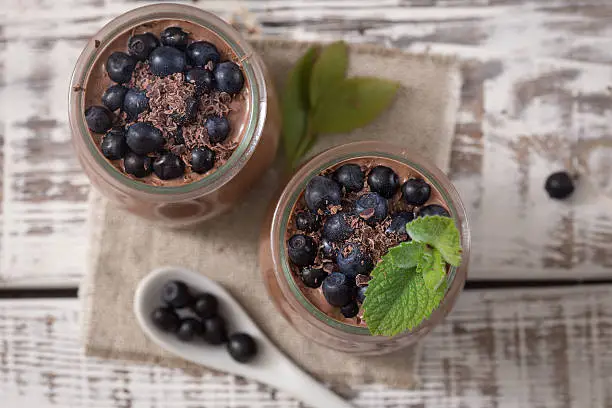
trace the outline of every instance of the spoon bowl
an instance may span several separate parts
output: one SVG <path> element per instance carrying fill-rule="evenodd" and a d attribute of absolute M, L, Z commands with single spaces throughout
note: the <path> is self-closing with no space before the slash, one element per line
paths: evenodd
<path fill-rule="evenodd" d="M 205 276 L 183 268 L 175 267 L 165 267 L 152 272 L 141 281 L 136 290 L 134 301 L 134 312 L 138 322 L 147 337 L 160 347 L 184 359 L 215 370 L 237 375 L 264 383 L 287 392 L 313 407 L 330 408 L 353 408 L 353 406 L 313 379 L 280 351 L 264 334 L 237 301 L 220 285 Z M 150 313 L 156 308 L 162 306 L 161 295 L 163 286 L 170 280 L 183 281 L 194 293 L 209 293 L 217 297 L 219 304 L 219 314 L 225 318 L 229 333 L 243 332 L 248 334 L 257 342 L 258 353 L 249 363 L 239 363 L 230 356 L 225 345 L 215 346 L 196 340 L 189 342 L 180 341 L 175 335 L 162 331 L 153 324 Z"/>

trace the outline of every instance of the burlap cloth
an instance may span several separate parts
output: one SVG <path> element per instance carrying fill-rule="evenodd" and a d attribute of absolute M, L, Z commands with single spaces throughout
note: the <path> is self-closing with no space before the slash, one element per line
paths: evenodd
<path fill-rule="evenodd" d="M 308 341 L 295 331 L 277 311 L 269 299 L 260 275 L 257 256 L 261 223 L 272 197 L 278 188 L 280 169 L 272 168 L 261 180 L 252 193 L 232 212 L 196 228 L 185 230 L 164 229 L 114 208 L 94 193 L 91 202 L 90 231 L 90 268 L 79 293 L 83 301 L 83 321 L 85 350 L 88 355 L 156 363 L 187 368 L 196 375 L 203 371 L 169 355 L 148 340 L 140 330 L 132 313 L 133 294 L 137 283 L 152 269 L 166 265 L 179 265 L 195 270 L 217 280 L 232 292 L 269 336 L 296 362 L 321 380 L 344 392 L 347 386 L 376 382 L 402 388 L 414 386 L 415 348 L 380 357 L 358 357 L 334 351 Z M 391 109 L 366 128 L 347 134 L 322 136 L 312 154 L 331 146 L 357 140 L 377 139 L 397 142 L 410 147 L 443 169 L 448 167 L 461 81 L 458 66 L 454 60 L 439 56 L 405 54 L 397 51 L 365 46 L 351 46 L 349 75 L 367 75 L 399 80 L 403 85 Z M 280 90 L 290 68 L 305 51 L 307 44 L 277 40 L 253 40 L 254 47 L 260 52 L 276 83 Z"/>

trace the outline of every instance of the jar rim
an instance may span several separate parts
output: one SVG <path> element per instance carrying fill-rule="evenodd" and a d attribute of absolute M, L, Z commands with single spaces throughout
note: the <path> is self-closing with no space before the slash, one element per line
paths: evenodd
<path fill-rule="evenodd" d="M 269 239 L 274 268 L 274 273 L 284 298 L 296 309 L 306 313 L 305 318 L 315 324 L 321 323 L 333 330 L 338 330 L 349 335 L 372 337 L 367 327 L 350 325 L 337 320 L 324 313 L 309 301 L 297 284 L 289 265 L 285 235 L 292 210 L 310 178 L 339 163 L 358 158 L 383 158 L 397 161 L 410 167 L 421 173 L 440 192 L 460 232 L 463 255 L 460 267 L 450 267 L 447 276 L 447 291 L 439 306 L 434 310 L 428 320 L 433 321 L 441 319 L 446 313 L 444 306 L 449 302 L 454 302 L 455 296 L 448 296 L 462 289 L 466 278 L 470 247 L 470 233 L 466 211 L 457 191 L 444 173 L 436 167 L 410 152 L 404 147 L 392 143 L 368 141 L 351 143 L 329 149 L 312 158 L 297 171 L 283 190 L 274 209 Z M 422 323 L 415 328 L 404 332 L 394 338 L 399 338 L 424 334 L 420 332 L 429 330 Z"/>
<path fill-rule="evenodd" d="M 123 14 L 112 20 L 91 37 L 78 59 L 73 72 L 69 92 L 69 119 L 74 143 L 78 143 L 86 149 L 95 164 L 96 172 L 117 188 L 127 193 L 136 191 L 142 194 L 158 198 L 169 197 L 173 199 L 188 199 L 209 193 L 221 187 L 232 179 L 246 164 L 252 155 L 262 134 L 266 118 L 268 93 L 266 88 L 262 63 L 252 47 L 233 27 L 215 15 L 199 8 L 180 4 L 155 4 L 137 8 Z M 226 162 L 213 172 L 200 180 L 177 186 L 155 186 L 131 179 L 106 160 L 92 138 L 86 123 L 84 114 L 85 104 L 84 92 L 79 91 L 87 81 L 99 53 L 113 42 L 116 37 L 131 29 L 151 21 L 170 20 L 181 20 L 207 28 L 229 45 L 236 57 L 240 60 L 249 88 L 249 98 L 250 110 L 245 128 L 239 145 Z"/>

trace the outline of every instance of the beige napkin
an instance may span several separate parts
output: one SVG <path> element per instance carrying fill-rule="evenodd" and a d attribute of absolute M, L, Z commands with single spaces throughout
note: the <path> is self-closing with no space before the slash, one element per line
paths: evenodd
<path fill-rule="evenodd" d="M 320 379 L 346 392 L 345 386 L 376 382 L 403 388 L 414 386 L 413 370 L 416 358 L 414 348 L 381 357 L 358 357 L 330 350 L 306 340 L 289 325 L 270 302 L 260 275 L 257 256 L 261 223 L 274 193 L 277 189 L 280 171 L 274 167 L 261 178 L 253 193 L 231 212 L 196 228 L 185 230 L 167 230 L 118 210 L 95 194 L 91 201 L 90 271 L 80 290 L 83 303 L 84 342 L 87 354 L 109 358 L 154 362 L 199 370 L 170 356 L 145 338 L 131 312 L 134 290 L 139 280 L 154 268 L 167 265 L 184 266 L 216 279 L 233 293 L 270 337 L 296 362 Z M 370 125 L 347 135 L 323 136 L 312 153 L 334 145 L 356 140 L 377 139 L 397 142 L 410 147 L 430 159 L 443 169 L 448 167 L 461 81 L 457 63 L 452 59 L 427 55 L 414 55 L 368 46 L 351 46 L 349 75 L 368 75 L 400 80 L 403 86 L 391 109 Z M 279 88 L 281 90 L 288 71 L 305 50 L 308 44 L 276 40 L 254 40 L 253 44 L 261 54 Z"/>

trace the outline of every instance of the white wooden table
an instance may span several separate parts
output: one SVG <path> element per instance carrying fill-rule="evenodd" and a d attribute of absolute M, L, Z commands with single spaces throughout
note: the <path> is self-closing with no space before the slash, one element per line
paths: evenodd
<path fill-rule="evenodd" d="M 257 20 L 263 34 L 305 39 L 370 42 L 412 50 L 456 55 L 465 62 L 463 97 L 452 157 L 452 176 L 469 208 L 474 237 L 470 279 L 516 281 L 515 288 L 467 290 L 447 322 L 424 342 L 419 389 L 408 391 L 387 390 L 381 385 L 366 386 L 354 401 L 360 407 L 547 407 L 612 408 L 612 282 L 612 248 L 612 3 L 608 0 L 303 0 L 193 1 L 196 5 L 249 24 Z M 0 219 L 0 357 L 0 407 L 279 407 L 300 406 L 287 396 L 254 383 L 228 376 L 195 377 L 177 370 L 84 358 L 78 340 L 79 305 L 76 298 L 50 298 L 52 288 L 75 288 L 85 271 L 85 219 L 89 186 L 70 148 L 66 99 L 70 72 L 85 40 L 112 17 L 147 2 L 121 0 L 4 0 L 0 6 L 0 158 L 3 170 Z M 542 187 L 546 175 L 571 163 L 585 175 L 573 199 L 563 203 L 548 201 Z M 525 281 L 548 282 L 595 280 L 600 284 L 524 288 Z M 11 299 L 32 293 L 45 299 Z M 36 293 L 15 291 L 36 288 Z"/>

